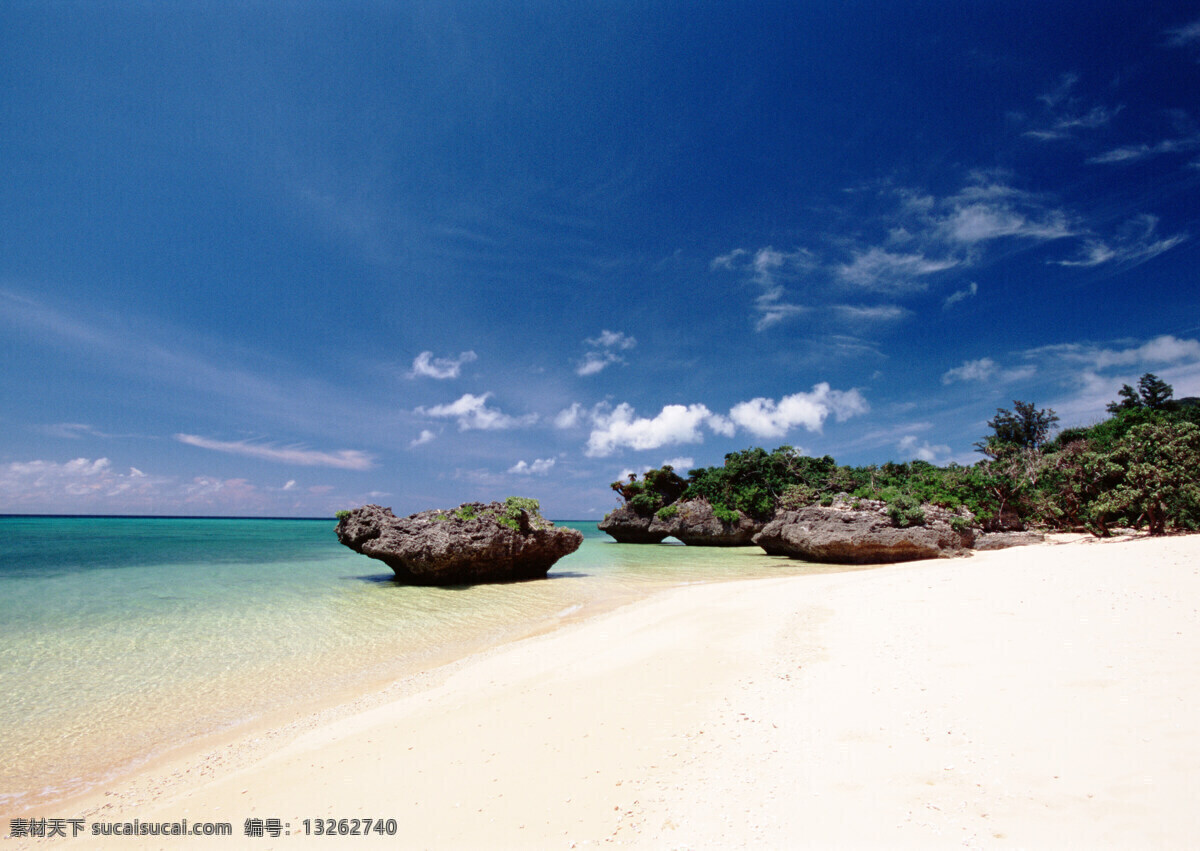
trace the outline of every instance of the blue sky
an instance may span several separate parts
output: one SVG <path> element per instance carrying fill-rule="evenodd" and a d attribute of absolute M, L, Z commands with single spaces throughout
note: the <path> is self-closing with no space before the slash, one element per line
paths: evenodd
<path fill-rule="evenodd" d="M 0 6 L 0 512 L 318 515 L 372 500 L 405 512 L 515 494 L 538 497 L 553 518 L 597 518 L 615 504 L 607 484 L 632 469 L 718 465 L 727 451 L 787 444 L 852 465 L 909 459 L 969 463 L 995 409 L 1019 399 L 1057 410 L 1064 426 L 1098 421 L 1122 384 L 1152 370 L 1183 395 L 1200 395 L 1200 18 L 1193 3 L 788 2 L 268 3 L 16 2 Z"/>

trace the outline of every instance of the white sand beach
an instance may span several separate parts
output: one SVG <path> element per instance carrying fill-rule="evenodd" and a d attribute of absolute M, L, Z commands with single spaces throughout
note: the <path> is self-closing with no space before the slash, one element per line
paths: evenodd
<path fill-rule="evenodd" d="M 104 790 L 60 816 L 97 821 L 230 821 L 236 840 L 112 837 L 106 847 L 349 847 L 363 843 L 416 848 L 580 848 L 616 845 L 652 848 L 943 847 L 1024 848 L 1180 848 L 1200 843 L 1200 536 L 1098 542 L 1077 537 L 1037 546 L 848 573 L 681 587 L 633 605 L 471 658 L 369 707 L 321 721 L 278 746 L 250 742 L 147 771 L 131 786 Z M 302 822 L 326 817 L 396 819 L 396 837 L 308 837 Z M 281 819 L 291 835 L 242 839 L 246 818 Z"/>

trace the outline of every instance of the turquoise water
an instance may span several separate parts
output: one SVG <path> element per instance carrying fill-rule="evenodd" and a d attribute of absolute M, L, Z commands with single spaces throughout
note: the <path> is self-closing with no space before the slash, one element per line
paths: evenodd
<path fill-rule="evenodd" d="M 397 584 L 386 566 L 338 545 L 331 520 L 258 520 L 0 517 L 0 754 L 0 809 L 13 811 L 82 791 L 179 745 L 283 711 L 301 715 L 338 698 L 647 595 L 670 585 L 818 571 L 822 568 L 765 556 L 758 548 L 716 549 L 615 544 L 591 523 L 565 523 L 586 535 L 580 550 L 557 563 L 545 581 L 452 588 L 421 588 Z"/>

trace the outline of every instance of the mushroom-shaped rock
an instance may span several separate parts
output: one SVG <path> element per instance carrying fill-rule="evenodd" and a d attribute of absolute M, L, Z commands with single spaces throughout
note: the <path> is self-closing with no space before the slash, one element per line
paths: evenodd
<path fill-rule="evenodd" d="M 655 519 L 653 515 L 643 516 L 626 504 L 611 511 L 598 525 L 598 529 L 608 534 L 620 543 L 655 544 L 659 543 L 668 536 L 668 532 L 664 530 L 649 531 Z"/>
<path fill-rule="evenodd" d="M 752 546 L 754 535 L 762 529 L 762 524 L 738 511 L 733 512 L 737 518 L 732 520 L 719 518 L 710 504 L 704 499 L 680 500 L 661 511 L 649 528 L 650 532 L 673 536 L 689 546 Z"/>
<path fill-rule="evenodd" d="M 336 530 L 338 541 L 357 552 L 385 562 L 402 582 L 420 585 L 459 585 L 543 578 L 558 560 L 578 549 L 584 538 L 580 531 L 558 527 L 541 516 L 537 501 L 511 497 L 504 503 L 466 503 L 453 510 L 431 510 L 398 519 L 389 508 L 369 504 L 341 515 Z"/>

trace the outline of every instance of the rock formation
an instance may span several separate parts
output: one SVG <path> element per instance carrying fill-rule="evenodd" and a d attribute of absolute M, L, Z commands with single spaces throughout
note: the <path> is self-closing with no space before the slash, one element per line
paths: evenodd
<path fill-rule="evenodd" d="M 671 535 L 690 546 L 747 546 L 752 544 L 754 536 L 763 528 L 763 524 L 748 517 L 739 511 L 735 521 L 722 520 L 716 516 L 711 505 L 705 499 L 676 501 L 666 509 L 667 517 L 657 516 L 648 528 L 651 534 Z"/>
<path fill-rule="evenodd" d="M 660 530 L 652 532 L 650 528 L 655 519 L 653 515 L 647 516 L 640 515 L 628 505 L 623 505 L 609 513 L 598 525 L 598 529 L 608 534 L 620 543 L 655 544 L 660 543 L 670 533 Z"/>
<path fill-rule="evenodd" d="M 356 551 L 385 562 L 403 582 L 421 585 L 458 585 L 544 578 L 553 564 L 582 545 L 583 535 L 578 530 L 558 528 L 540 515 L 536 501 L 510 497 L 505 503 L 467 503 L 453 510 L 427 511 L 397 519 L 390 508 L 370 504 L 341 515 L 336 530 L 339 542 Z"/>
<path fill-rule="evenodd" d="M 1020 532 L 990 532 L 977 535 L 974 544 L 974 550 L 995 550 L 1041 543 L 1045 541 L 1045 534 L 1037 531 L 1022 531 Z"/>
<path fill-rule="evenodd" d="M 975 534 L 959 520 L 952 525 L 953 513 L 929 505 L 923 506 L 925 524 L 899 528 L 883 503 L 863 500 L 855 507 L 844 503 L 831 506 L 814 506 L 780 513 L 753 538 L 769 554 L 825 563 L 860 564 L 888 563 L 968 554 Z"/>

